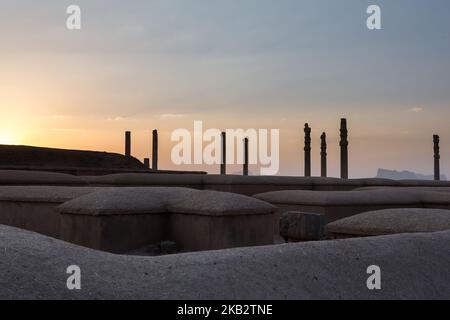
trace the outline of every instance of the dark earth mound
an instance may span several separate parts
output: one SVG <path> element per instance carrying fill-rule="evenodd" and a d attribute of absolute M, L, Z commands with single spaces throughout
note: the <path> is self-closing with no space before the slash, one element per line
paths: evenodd
<path fill-rule="evenodd" d="M 100 169 L 119 169 L 142 170 L 146 169 L 144 165 L 138 160 L 132 157 L 126 157 L 122 155 L 113 153 L 89 151 L 71 150 L 23 146 L 0 145 L 0 167 L 27 167 L 58 168 L 68 167 Z"/>

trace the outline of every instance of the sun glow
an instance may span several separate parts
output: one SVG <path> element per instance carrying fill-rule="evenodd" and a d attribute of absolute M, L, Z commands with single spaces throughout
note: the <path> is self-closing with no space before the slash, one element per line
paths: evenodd
<path fill-rule="evenodd" d="M 10 131 L 6 130 L 0 130 L 0 145 L 10 145 L 19 144 L 18 138 Z"/>

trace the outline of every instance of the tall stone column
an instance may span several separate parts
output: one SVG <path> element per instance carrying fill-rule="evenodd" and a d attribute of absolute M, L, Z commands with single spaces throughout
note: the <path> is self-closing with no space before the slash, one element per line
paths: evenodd
<path fill-rule="evenodd" d="M 341 178 L 344 179 L 348 179 L 348 137 L 347 120 L 345 119 L 341 119 L 340 136 L 340 149 L 341 171 Z"/>
<path fill-rule="evenodd" d="M 125 134 L 125 156 L 127 157 L 131 157 L 131 133 L 130 131 L 126 131 Z"/>
<path fill-rule="evenodd" d="M 226 132 L 222 132 L 221 136 L 222 150 L 221 156 L 222 158 L 220 169 L 220 174 L 222 175 L 226 175 L 226 157 L 227 159 L 226 150 Z"/>
<path fill-rule="evenodd" d="M 435 181 L 440 181 L 440 148 L 439 144 L 440 142 L 440 138 L 438 135 L 434 135 L 433 137 L 434 147 L 434 177 Z"/>
<path fill-rule="evenodd" d="M 246 138 L 244 140 L 244 157 L 243 174 L 244 176 L 248 176 L 249 174 L 249 140 L 250 139 Z"/>
<path fill-rule="evenodd" d="M 157 130 L 153 130 L 152 137 L 152 169 L 154 170 L 158 170 L 158 132 Z"/>
<path fill-rule="evenodd" d="M 320 156 L 321 154 L 321 177 L 327 177 L 327 149 L 326 134 L 324 131 L 321 136 L 321 151 Z"/>
<path fill-rule="evenodd" d="M 305 157 L 304 161 L 305 167 L 305 177 L 310 177 L 311 175 L 311 129 L 308 124 L 305 124 L 304 133 L 305 131 L 305 145 L 304 149 L 305 153 L 304 155 Z"/>

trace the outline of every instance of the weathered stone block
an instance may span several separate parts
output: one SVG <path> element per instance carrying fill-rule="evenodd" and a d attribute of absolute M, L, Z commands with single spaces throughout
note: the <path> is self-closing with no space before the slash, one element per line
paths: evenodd
<path fill-rule="evenodd" d="M 320 214 L 299 212 L 294 212 L 292 211 L 283 213 L 280 220 L 280 234 L 286 242 L 293 241 L 309 241 L 320 240 L 324 235 L 324 230 L 326 222 L 324 216 Z"/>
<path fill-rule="evenodd" d="M 181 251 L 195 251 L 221 249 L 235 247 L 273 244 L 273 213 L 275 209 L 272 205 L 256 199 L 236 194 L 180 188 L 115 188 L 75 199 L 60 206 L 61 218 L 61 235 L 63 240 L 96 249 L 119 253 L 127 252 L 164 240 L 174 240 Z"/>
<path fill-rule="evenodd" d="M 36 232 L 56 238 L 59 238 L 60 232 L 60 216 L 56 208 L 63 203 L 83 195 L 97 191 L 100 188 L 84 187 L 36 186 L 0 186 L 0 224 L 16 227 Z"/>
<path fill-rule="evenodd" d="M 82 186 L 87 184 L 82 178 L 71 175 L 61 173 L 49 172 L 34 171 L 14 170 L 0 170 L 0 185 L 9 186 L 15 185 L 20 186 L 32 185 L 53 186 Z"/>

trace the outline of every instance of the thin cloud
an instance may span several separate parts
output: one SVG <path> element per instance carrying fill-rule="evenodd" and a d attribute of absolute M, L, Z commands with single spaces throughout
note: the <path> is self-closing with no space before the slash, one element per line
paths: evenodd
<path fill-rule="evenodd" d="M 64 120 L 66 117 L 67 116 L 61 115 L 53 115 L 50 117 L 54 120 Z"/>
<path fill-rule="evenodd" d="M 181 114 L 161 114 L 159 117 L 164 120 L 173 119 L 178 119 L 183 118 L 187 115 Z"/>
<path fill-rule="evenodd" d="M 127 118 L 128 117 L 120 116 L 117 116 L 113 117 L 109 117 L 108 116 L 107 121 L 117 121 L 117 122 L 126 120 Z"/>
<path fill-rule="evenodd" d="M 419 113 L 423 112 L 424 110 L 424 109 L 420 107 L 417 107 L 409 109 L 410 112 Z"/>

